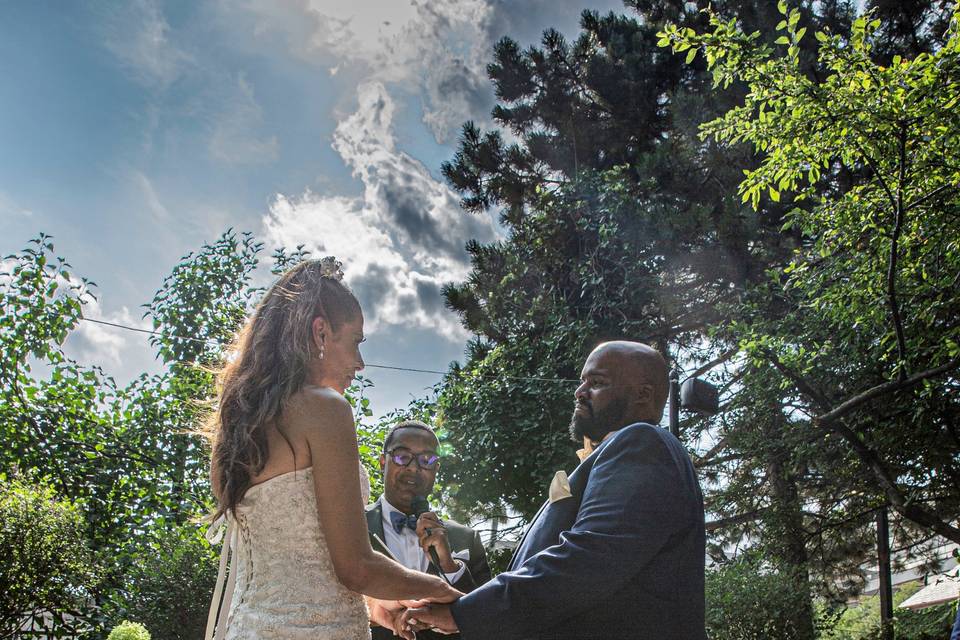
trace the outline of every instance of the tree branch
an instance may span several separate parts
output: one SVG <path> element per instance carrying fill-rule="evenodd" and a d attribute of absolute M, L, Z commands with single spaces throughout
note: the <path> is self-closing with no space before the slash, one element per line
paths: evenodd
<path fill-rule="evenodd" d="M 727 440 L 725 436 L 719 440 L 715 445 L 702 456 L 698 457 L 694 462 L 694 466 L 697 467 L 706 463 L 727 447 Z"/>
<path fill-rule="evenodd" d="M 929 528 L 947 539 L 960 543 L 960 529 L 945 522 L 928 510 L 906 498 L 898 487 L 894 478 L 875 451 L 865 444 L 855 432 L 841 423 L 838 419 L 872 399 L 910 387 L 928 379 L 960 367 L 960 356 L 939 367 L 927 370 L 904 379 L 883 383 L 853 397 L 814 419 L 813 424 L 833 431 L 847 441 L 863 464 L 872 472 L 891 506 L 904 517 L 916 523 Z M 826 397 L 818 392 L 800 376 L 791 371 L 781 363 L 775 354 L 764 348 L 766 357 L 781 373 L 791 379 L 800 391 L 825 408 L 831 406 Z"/>
<path fill-rule="evenodd" d="M 769 509 L 763 508 L 758 510 L 705 523 L 705 530 L 708 532 L 716 531 L 733 525 L 756 521 L 761 516 Z"/>
<path fill-rule="evenodd" d="M 956 187 L 956 185 L 948 184 L 944 184 L 931 191 L 915 200 L 904 207 L 904 213 L 908 212 L 926 202 L 939 196 L 944 192 Z"/>
<path fill-rule="evenodd" d="M 813 418 L 813 422 L 826 425 L 835 421 L 867 402 L 881 396 L 913 386 L 929 378 L 935 377 L 960 367 L 960 356 L 940 366 L 917 373 L 902 380 L 890 381 L 873 387 L 847 400 L 825 413 Z"/>
<path fill-rule="evenodd" d="M 788 368 L 781 362 L 777 355 L 768 349 L 762 347 L 761 351 L 766 357 L 769 362 L 783 375 L 791 380 L 796 386 L 800 392 L 805 394 L 817 403 L 822 410 L 828 410 L 832 405 L 828 398 L 822 393 L 817 390 L 801 376 Z"/>
<path fill-rule="evenodd" d="M 899 361 L 898 376 L 901 380 L 906 378 L 907 371 L 905 335 L 896 292 L 896 282 L 899 246 L 899 241 L 902 230 L 904 219 L 903 194 L 906 177 L 906 146 L 907 126 L 905 122 L 901 122 L 899 138 L 899 177 L 895 205 L 895 226 L 892 234 L 887 277 L 887 293 L 897 339 Z"/>
<path fill-rule="evenodd" d="M 831 428 L 848 442 L 862 462 L 872 471 L 891 506 L 904 517 L 930 529 L 949 540 L 960 543 L 960 529 L 945 522 L 925 508 L 906 498 L 897 486 L 894 478 L 874 450 L 867 446 L 857 434 L 841 423 L 835 422 Z"/>
<path fill-rule="evenodd" d="M 739 348 L 733 348 L 721 354 L 713 360 L 703 365 L 691 373 L 687 378 L 688 379 L 700 376 L 714 368 L 714 367 L 727 361 L 739 352 Z"/>

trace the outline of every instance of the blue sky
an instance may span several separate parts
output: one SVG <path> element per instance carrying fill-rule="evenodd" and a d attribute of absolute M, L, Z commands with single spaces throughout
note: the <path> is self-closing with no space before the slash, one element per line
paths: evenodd
<path fill-rule="evenodd" d="M 488 241 L 498 236 L 494 216 L 466 215 L 440 177 L 440 164 L 454 155 L 457 131 L 466 119 L 488 124 L 494 96 L 484 71 L 494 43 L 505 34 L 532 45 L 549 26 L 575 37 L 582 8 L 623 11 L 620 2 L 524 0 L 258 0 L 88 2 L 20 1 L 0 2 L 0 253 L 15 252 L 41 231 L 53 234 L 58 253 L 68 258 L 77 273 L 96 281 L 98 299 L 86 315 L 141 327 L 141 309 L 180 257 L 232 228 L 251 232 L 266 244 L 265 257 L 274 247 L 304 244 L 317 256 L 333 254 L 343 261 L 347 279 L 363 302 L 369 337 L 364 354 L 369 363 L 444 370 L 450 361 L 462 358 L 466 336 L 455 316 L 443 308 L 439 287 L 464 277 L 469 267 L 463 246 L 470 237 Z M 68 343 L 69 352 L 84 364 L 98 364 L 121 382 L 159 368 L 143 335 L 84 323 Z M 437 380 L 437 376 L 370 369 L 366 373 L 376 386 L 369 392 L 377 415 L 405 405 Z"/>

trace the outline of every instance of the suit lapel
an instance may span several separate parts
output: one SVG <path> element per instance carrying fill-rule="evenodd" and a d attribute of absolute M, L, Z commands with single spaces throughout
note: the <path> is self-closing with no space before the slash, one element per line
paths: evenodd
<path fill-rule="evenodd" d="M 534 528 L 537 521 L 549 503 L 549 501 L 545 501 L 525 530 L 520 540 L 515 549 L 514 553 L 506 570 L 511 571 L 515 569 L 515 564 L 523 548 L 523 546 L 529 534 Z"/>
<path fill-rule="evenodd" d="M 385 541 L 383 525 L 382 505 L 379 500 L 366 511 L 366 514 L 370 543 L 372 547 L 375 551 L 388 555 L 383 548 Z M 379 538 L 379 541 L 375 537 Z"/>
<path fill-rule="evenodd" d="M 507 570 L 511 571 L 515 569 L 517 560 L 523 548 L 523 546 L 530 532 L 534 530 L 538 520 L 550 502 L 546 500 L 529 524 L 519 542 L 508 566 Z M 591 452 L 588 456 L 581 461 L 570 475 L 571 483 L 571 489 L 581 485 L 573 480 L 573 476 L 579 472 L 589 474 L 595 461 L 597 452 L 603 447 L 605 443 L 601 443 L 598 447 Z M 582 489 L 579 493 L 575 491 L 575 496 L 578 500 L 582 498 Z"/>

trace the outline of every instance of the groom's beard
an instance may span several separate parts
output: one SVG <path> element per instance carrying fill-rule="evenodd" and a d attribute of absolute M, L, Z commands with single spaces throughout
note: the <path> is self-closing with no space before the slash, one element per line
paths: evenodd
<path fill-rule="evenodd" d="M 584 412 L 579 413 L 575 411 L 571 418 L 569 429 L 572 440 L 578 443 L 582 443 L 584 436 L 595 443 L 601 441 L 605 435 L 623 426 L 623 420 L 627 407 L 627 401 L 625 397 L 615 398 L 605 409 L 594 411 L 592 405 L 585 403 L 577 405 L 583 407 Z"/>

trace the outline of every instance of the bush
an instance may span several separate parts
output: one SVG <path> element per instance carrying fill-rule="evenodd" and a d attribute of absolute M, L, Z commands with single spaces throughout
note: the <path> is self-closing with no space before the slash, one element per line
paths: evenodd
<path fill-rule="evenodd" d="M 204 540 L 201 526 L 189 523 L 183 526 L 159 528 L 149 535 L 126 575 L 123 588 L 114 593 L 108 606 L 110 620 L 132 618 L 141 622 L 151 633 L 153 640 L 195 640 L 204 636 L 208 609 L 216 580 L 219 547 L 214 549 Z"/>
<path fill-rule="evenodd" d="M 151 636 L 147 629 L 141 624 L 128 621 L 123 621 L 112 630 L 106 640 L 151 640 Z"/>
<path fill-rule="evenodd" d="M 712 640 L 765 640 L 773 638 L 785 640 L 799 637 L 799 632 L 795 627 L 796 611 L 805 606 L 808 596 L 797 588 L 797 582 L 788 574 L 765 566 L 760 553 L 746 553 L 730 563 L 708 571 L 706 575 L 706 622 L 708 637 Z"/>
<path fill-rule="evenodd" d="M 948 604 L 927 608 L 917 611 L 898 608 L 899 604 L 918 591 L 923 586 L 919 583 L 909 583 L 898 589 L 894 595 L 894 626 L 897 640 L 941 640 L 949 636 L 955 613 L 954 605 Z M 824 640 L 877 640 L 881 639 L 880 626 L 880 605 L 878 596 L 864 597 L 857 606 L 847 608 L 838 616 L 835 624 L 820 637 Z"/>
<path fill-rule="evenodd" d="M 76 627 L 83 619 L 81 612 L 89 606 L 91 593 L 97 583 L 98 573 L 95 568 L 92 554 L 83 536 L 83 520 L 75 505 L 57 498 L 52 489 L 15 478 L 0 482 L 0 575 L 0 637 L 15 635 L 25 626 L 33 622 L 48 629 L 65 624 Z"/>

